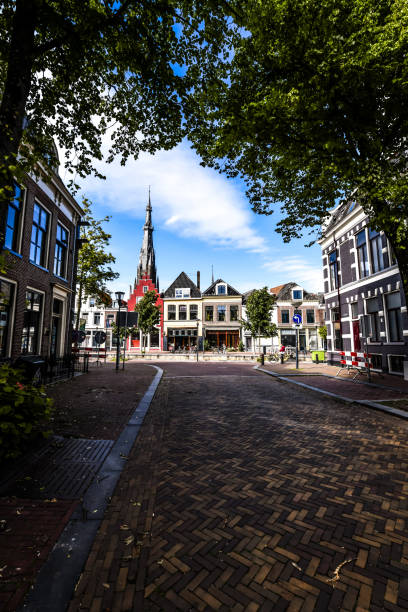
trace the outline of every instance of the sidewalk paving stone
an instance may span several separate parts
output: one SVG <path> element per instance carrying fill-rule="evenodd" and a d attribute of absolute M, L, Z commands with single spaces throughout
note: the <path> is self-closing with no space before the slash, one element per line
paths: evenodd
<path fill-rule="evenodd" d="M 77 507 L 113 443 L 119 436 L 156 374 L 156 370 L 149 365 L 139 364 L 126 364 L 124 371 L 116 372 L 112 363 L 99 367 L 93 367 L 89 373 L 47 388 L 47 394 L 54 398 L 55 412 L 51 426 L 54 432 L 59 434 L 42 447 L 21 457 L 3 470 L 0 485 L 0 567 L 5 569 L 0 574 L 0 610 L 11 611 L 16 610 L 49 554 L 52 548 Z"/>

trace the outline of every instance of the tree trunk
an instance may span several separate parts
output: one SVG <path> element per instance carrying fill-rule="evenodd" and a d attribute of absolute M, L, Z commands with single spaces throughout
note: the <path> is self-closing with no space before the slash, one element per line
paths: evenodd
<path fill-rule="evenodd" d="M 80 313 L 82 301 L 83 293 L 83 286 L 82 282 L 79 282 L 78 290 L 77 305 L 76 320 L 75 329 L 77 330 L 79 329 L 80 321 Z"/>
<path fill-rule="evenodd" d="M 34 43 L 38 12 L 38 0 L 16 0 L 11 32 L 7 70 L 0 107 L 0 251 L 4 245 L 6 221 L 8 206 L 13 190 L 13 168 L 15 164 L 23 133 L 27 100 L 30 91 L 34 57 Z"/>

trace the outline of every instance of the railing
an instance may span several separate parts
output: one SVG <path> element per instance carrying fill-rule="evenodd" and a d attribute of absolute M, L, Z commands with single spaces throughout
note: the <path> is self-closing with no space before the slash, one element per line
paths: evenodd
<path fill-rule="evenodd" d="M 40 374 L 40 380 L 41 384 L 49 384 L 61 380 L 69 379 L 74 377 L 76 373 L 84 373 L 88 372 L 89 358 L 89 354 L 75 354 L 71 353 L 60 357 L 51 356 L 44 358 L 44 363 L 41 367 Z"/>

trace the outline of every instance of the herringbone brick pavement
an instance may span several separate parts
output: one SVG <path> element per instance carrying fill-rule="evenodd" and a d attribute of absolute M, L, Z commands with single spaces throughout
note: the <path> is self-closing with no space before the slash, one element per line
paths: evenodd
<path fill-rule="evenodd" d="M 362 407 L 350 406 L 260 375 L 255 377 L 164 378 L 116 490 L 69 608 L 73 610 L 205 610 L 374 611 L 408 609 L 408 486 L 407 482 L 408 446 L 406 422 Z"/>

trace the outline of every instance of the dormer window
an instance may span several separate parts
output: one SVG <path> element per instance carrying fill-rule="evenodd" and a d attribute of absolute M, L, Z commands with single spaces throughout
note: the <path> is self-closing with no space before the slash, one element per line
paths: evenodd
<path fill-rule="evenodd" d="M 292 292 L 293 299 L 292 297 L 292 299 L 297 301 L 303 299 L 303 290 L 301 289 L 294 289 Z"/>
<path fill-rule="evenodd" d="M 175 298 L 189 298 L 190 296 L 190 288 L 176 288 L 175 291 Z"/>
<path fill-rule="evenodd" d="M 216 294 L 219 295 L 226 295 L 227 293 L 227 288 L 225 284 L 218 284 L 216 287 Z"/>

